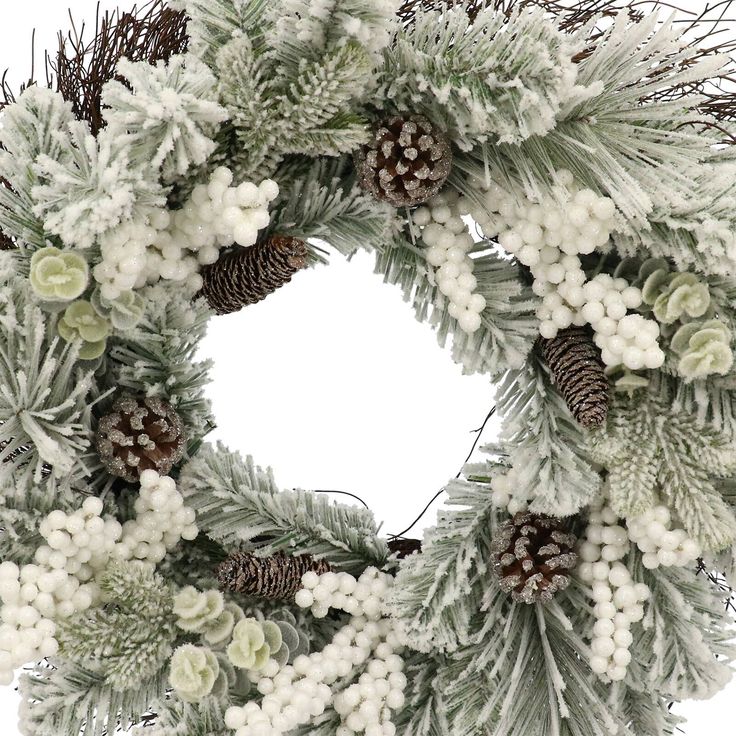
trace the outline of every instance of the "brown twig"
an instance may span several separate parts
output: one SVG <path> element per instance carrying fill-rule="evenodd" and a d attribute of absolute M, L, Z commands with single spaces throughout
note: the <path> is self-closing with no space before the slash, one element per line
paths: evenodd
<path fill-rule="evenodd" d="M 118 11 L 101 13 L 98 5 L 94 38 L 88 42 L 85 38 L 86 25 L 77 26 L 70 14 L 72 28 L 67 34 L 59 33 L 57 53 L 53 57 L 47 54 L 46 65 L 49 85 L 55 87 L 72 105 L 73 111 L 78 118 L 89 122 L 92 132 L 96 134 L 104 125 L 101 109 L 101 96 L 104 85 L 116 76 L 116 66 L 123 57 L 135 62 L 147 62 L 153 64 L 160 60 L 167 61 L 172 55 L 184 52 L 189 44 L 186 29 L 187 18 L 183 12 L 174 11 L 167 7 L 163 0 L 154 0 L 140 8 L 134 6 L 132 10 L 124 12 Z"/>

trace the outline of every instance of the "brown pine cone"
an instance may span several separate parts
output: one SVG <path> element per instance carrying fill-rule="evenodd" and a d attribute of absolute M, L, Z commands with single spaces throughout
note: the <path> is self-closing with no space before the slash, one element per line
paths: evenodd
<path fill-rule="evenodd" d="M 559 331 L 558 335 L 551 339 L 542 339 L 543 356 L 551 371 L 554 383 L 562 395 L 576 421 L 587 429 L 598 428 L 606 422 L 610 398 L 609 383 L 599 349 L 594 343 L 591 332 L 588 327 L 571 327 Z"/>
<path fill-rule="evenodd" d="M 323 559 L 315 560 L 313 556 L 308 554 L 287 556 L 282 552 L 266 557 L 258 557 L 248 552 L 235 552 L 217 567 L 216 576 L 222 589 L 248 596 L 270 600 L 293 600 L 296 594 L 302 586 L 301 579 L 306 572 L 313 571 L 320 575 L 331 570 L 329 563 Z"/>
<path fill-rule="evenodd" d="M 421 115 L 395 115 L 381 122 L 374 133 L 373 140 L 356 154 L 356 163 L 361 186 L 379 199 L 387 202 L 397 208 L 419 205 L 439 192 L 451 172 L 452 153 L 447 136 Z"/>
<path fill-rule="evenodd" d="M 152 469 L 165 476 L 176 463 L 182 459 L 185 448 L 184 423 L 171 405 L 157 397 L 136 398 L 124 395 L 115 401 L 110 412 L 99 420 L 95 441 L 99 455 L 108 472 L 129 482 L 136 482 L 143 470 Z"/>
<path fill-rule="evenodd" d="M 223 255 L 213 264 L 202 269 L 203 286 L 198 295 L 206 298 L 210 306 L 220 315 L 236 312 L 248 305 L 259 302 L 290 281 L 293 275 L 308 264 L 308 249 L 303 241 L 293 237 L 275 235 L 264 241 L 246 248 L 238 247 Z"/>
<path fill-rule="evenodd" d="M 570 573 L 577 563 L 577 555 L 574 551 L 577 539 L 574 535 L 565 531 L 561 520 L 550 517 L 537 516 L 530 513 L 519 513 L 502 525 L 492 543 L 493 565 L 503 591 L 511 594 L 513 600 L 525 603 L 547 602 L 559 591 L 566 589 L 570 582 Z"/>

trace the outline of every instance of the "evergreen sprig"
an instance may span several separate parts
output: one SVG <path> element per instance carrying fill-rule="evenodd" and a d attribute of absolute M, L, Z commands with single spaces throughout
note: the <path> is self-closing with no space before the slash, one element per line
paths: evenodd
<path fill-rule="evenodd" d="M 378 538 L 378 528 L 370 511 L 333 503 L 324 496 L 298 491 L 277 491 L 270 473 L 256 467 L 251 458 L 244 459 L 220 445 L 216 447 L 206 445 L 181 471 L 180 486 L 188 504 L 196 510 L 199 529 L 232 550 L 244 543 L 255 543 L 262 554 L 270 554 L 281 549 L 287 549 L 293 553 L 307 553 L 326 558 L 334 569 L 359 572 L 369 565 L 383 566 L 388 557 L 388 549 L 384 540 Z"/>
<path fill-rule="evenodd" d="M 122 691 L 127 691 L 157 674 L 167 663 L 177 636 L 176 619 L 173 613 L 173 592 L 161 577 L 141 563 L 112 563 L 100 577 L 99 584 L 105 596 L 105 605 L 63 622 L 57 636 L 63 655 L 77 662 L 102 667 L 111 686 Z"/>

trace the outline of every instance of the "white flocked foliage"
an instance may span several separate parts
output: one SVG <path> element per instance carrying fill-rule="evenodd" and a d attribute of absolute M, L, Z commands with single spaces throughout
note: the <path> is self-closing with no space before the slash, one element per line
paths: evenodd
<path fill-rule="evenodd" d="M 134 63 L 124 59 L 118 64 L 117 72 L 121 78 L 108 82 L 103 93 L 103 103 L 108 109 L 105 116 L 109 129 L 117 134 L 130 136 L 128 142 L 132 160 L 136 162 L 145 161 L 156 170 L 160 168 L 165 179 L 185 174 L 189 167 L 203 164 L 213 152 L 216 145 L 212 138 L 219 124 L 227 118 L 227 113 L 217 102 L 216 79 L 209 69 L 195 56 L 180 55 L 171 58 L 166 64 L 160 62 L 154 67 L 144 62 Z"/>

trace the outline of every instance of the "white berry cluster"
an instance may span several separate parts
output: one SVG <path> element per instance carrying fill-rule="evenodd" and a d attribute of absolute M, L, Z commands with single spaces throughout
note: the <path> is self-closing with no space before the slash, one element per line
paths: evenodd
<path fill-rule="evenodd" d="M 317 618 L 324 618 L 331 608 L 342 610 L 354 616 L 364 615 L 372 619 L 380 617 L 384 596 L 393 582 L 391 576 L 379 572 L 372 568 L 368 568 L 357 581 L 352 575 L 343 572 L 337 573 L 330 572 L 319 575 L 313 572 L 306 573 L 302 579 L 303 588 L 297 593 L 296 604 L 303 608 L 310 608 L 313 615 Z"/>
<path fill-rule="evenodd" d="M 427 262 L 436 269 L 435 277 L 438 288 L 449 300 L 448 312 L 456 320 L 463 331 L 471 335 L 481 327 L 481 314 L 486 305 L 486 299 L 480 294 L 475 292 L 477 280 L 473 273 L 473 260 L 468 254 L 474 243 L 468 227 L 461 217 L 459 206 L 460 202 L 459 194 L 452 190 L 447 190 L 432 198 L 424 205 L 413 212 L 412 223 L 421 228 L 421 236 L 427 247 L 425 251 Z"/>
<path fill-rule="evenodd" d="M 382 617 L 383 599 L 392 581 L 390 577 L 370 567 L 359 579 L 345 573 L 306 573 L 302 580 L 305 587 L 297 593 L 299 605 L 325 616 L 330 606 L 356 612 L 323 651 L 297 657 L 293 664 L 276 671 L 272 659 L 261 673 L 256 686 L 264 696 L 261 705 L 251 702 L 242 707 L 231 707 L 225 714 L 225 726 L 236 731 L 236 736 L 280 736 L 320 715 L 331 705 L 341 717 L 342 725 L 336 730 L 336 736 L 364 733 L 368 736 L 394 736 L 397 730 L 391 720 L 391 711 L 403 706 L 406 682 L 398 637 L 390 619 Z M 366 668 L 355 683 L 336 695 L 330 686 L 359 668 Z"/>
<path fill-rule="evenodd" d="M 638 517 L 627 520 L 629 538 L 635 543 L 643 554 L 642 563 L 648 570 L 660 567 L 687 567 L 701 556 L 702 549 L 698 542 L 692 539 L 684 529 L 671 529 L 671 513 L 667 507 L 659 505 Z"/>
<path fill-rule="evenodd" d="M 72 600 L 78 589 L 72 589 L 69 576 L 63 571 L 44 570 L 36 565 L 25 565 L 22 569 L 8 560 L 0 565 L 0 598 L 3 604 L 0 610 L 0 685 L 5 686 L 12 684 L 15 669 L 32 661 L 54 655 L 58 650 L 58 643 L 55 638 L 56 624 L 40 612 L 39 608 L 46 610 L 60 608 L 70 616 L 77 610 Z M 77 595 L 77 599 L 81 603 L 81 596 Z"/>
<path fill-rule="evenodd" d="M 512 467 L 505 473 L 494 476 L 491 480 L 490 485 L 492 493 L 492 502 L 494 507 L 505 510 L 512 516 L 520 512 L 526 511 L 528 507 L 528 500 L 517 495 L 519 485 L 517 471 Z"/>
<path fill-rule="evenodd" d="M 106 300 L 116 300 L 124 292 L 161 280 L 184 282 L 193 292 L 201 287 L 200 266 L 216 262 L 221 248 L 233 245 L 250 246 L 256 242 L 259 230 L 269 224 L 268 206 L 278 195 L 278 186 L 273 180 L 264 180 L 259 186 L 249 181 L 233 187 L 233 174 L 228 168 L 219 167 L 212 174 L 208 183 L 197 185 L 183 208 L 178 210 L 150 209 L 140 221 L 128 221 L 104 236 L 100 241 L 101 262 L 92 270 L 102 295 Z"/>
<path fill-rule="evenodd" d="M 622 365 L 631 370 L 654 369 L 662 367 L 666 356 L 658 344 L 660 327 L 656 321 L 647 319 L 637 313 L 629 314 L 628 309 L 635 309 L 642 305 L 642 294 L 638 288 L 630 286 L 625 279 L 612 277 L 606 274 L 600 274 L 584 285 L 586 301 L 581 310 L 582 318 L 593 326 L 595 343 L 601 350 L 601 358 L 606 365 L 613 366 Z"/>
<path fill-rule="evenodd" d="M 610 506 L 599 503 L 591 508 L 585 539 L 580 545 L 579 554 L 582 561 L 576 571 L 583 582 L 591 585 L 596 622 L 594 626 L 589 665 L 593 672 L 612 681 L 621 681 L 625 678 L 631 658 L 630 648 L 633 642 L 631 625 L 644 617 L 643 603 L 651 597 L 649 587 L 642 583 L 634 584 L 628 568 L 620 562 L 628 553 L 630 546 L 627 530 L 619 524 L 619 519 Z"/>
<path fill-rule="evenodd" d="M 0 683 L 9 684 L 13 678 L 13 670 L 33 660 L 54 655 L 59 647 L 55 639 L 56 621 L 86 610 L 99 599 L 99 590 L 93 579 L 97 571 L 105 565 L 121 529 L 119 522 L 101 520 L 102 502 L 97 498 L 87 498 L 80 510 L 70 516 L 59 510 L 50 513 L 40 524 L 40 533 L 48 543 L 36 549 L 36 564 L 29 564 L 19 567 L 11 562 L 4 562 L 0 567 L 0 598 L 3 604 L 0 613 Z"/>
<path fill-rule="evenodd" d="M 144 470 L 140 476 L 140 492 L 135 504 L 136 518 L 125 523 L 122 528 L 122 538 L 115 551 L 117 556 L 124 559 L 136 559 L 156 564 L 163 560 L 168 550 L 177 545 L 181 539 L 192 540 L 198 535 L 194 510 L 184 505 L 184 498 L 177 489 L 175 482 L 170 476 L 160 476 L 155 470 Z"/>
<path fill-rule="evenodd" d="M 565 170 L 557 173 L 556 196 L 550 195 L 538 203 L 525 199 L 520 201 L 496 184 L 479 186 L 486 191 L 484 208 L 469 200 L 461 202 L 461 211 L 471 214 L 487 237 L 497 237 L 500 245 L 530 269 L 534 279 L 532 290 L 543 299 L 536 315 L 541 319 L 540 334 L 545 338 L 554 338 L 559 330 L 575 325 L 591 324 L 604 350 L 603 360 L 608 365 L 624 365 L 634 370 L 646 367 L 656 368 L 662 365 L 665 356 L 655 343 L 659 333 L 658 323 L 636 316 L 646 327 L 638 343 L 632 335 L 629 324 L 621 325 L 629 309 L 635 309 L 642 305 L 642 292 L 625 281 L 602 274 L 588 281 L 579 256 L 590 254 L 606 245 L 614 228 L 616 211 L 613 201 L 590 190 L 575 187 L 572 175 Z"/>
<path fill-rule="evenodd" d="M 122 527 L 115 519 L 102 519 L 103 504 L 99 498 L 91 497 L 85 500 L 81 508 L 71 514 L 58 510 L 52 511 L 40 525 L 39 530 L 48 544 L 37 549 L 35 559 L 40 564 L 55 569 L 63 570 L 85 582 L 93 579 L 99 571 L 105 568 L 122 532 Z"/>

